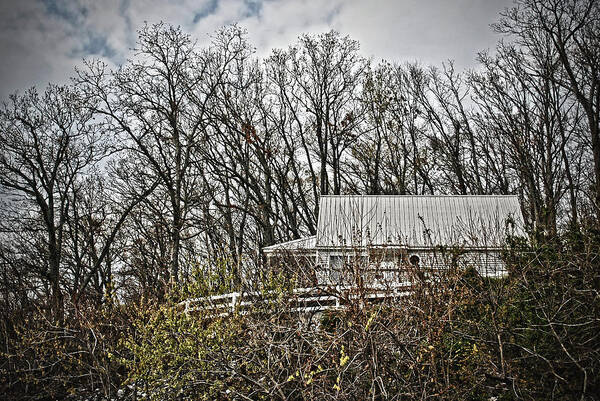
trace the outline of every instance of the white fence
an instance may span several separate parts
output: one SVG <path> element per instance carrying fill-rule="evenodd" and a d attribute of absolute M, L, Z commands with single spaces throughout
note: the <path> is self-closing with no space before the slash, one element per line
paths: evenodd
<path fill-rule="evenodd" d="M 287 305 L 287 311 L 292 312 L 306 313 L 340 309 L 354 302 L 375 302 L 391 298 L 400 298 L 408 295 L 412 286 L 409 282 L 395 284 L 391 286 L 374 286 L 359 289 L 355 286 L 325 286 L 294 289 L 290 294 L 284 294 L 284 301 Z M 250 307 L 269 305 L 269 299 L 273 299 L 276 295 L 273 291 L 267 292 L 235 292 L 219 295 L 185 300 L 179 304 L 183 308 L 185 313 L 195 312 L 199 313 L 203 312 L 212 317 L 226 316 L 235 312 L 239 314 L 245 314 L 251 311 Z"/>

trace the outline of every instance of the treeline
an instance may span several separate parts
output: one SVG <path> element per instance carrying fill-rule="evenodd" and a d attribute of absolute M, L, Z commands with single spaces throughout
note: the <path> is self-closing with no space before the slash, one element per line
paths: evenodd
<path fill-rule="evenodd" d="M 471 71 L 456 71 L 451 61 L 438 67 L 373 61 L 362 56 L 357 41 L 332 31 L 321 35 L 303 35 L 287 49 L 276 49 L 266 59 L 258 59 L 243 30 L 234 25 L 215 32 L 209 45 L 201 44 L 180 29 L 163 23 L 142 27 L 132 58 L 114 71 L 99 60 L 88 60 L 67 86 L 50 85 L 43 93 L 33 89 L 11 96 L 0 109 L 0 285 L 4 351 L 14 357 L 10 341 L 20 336 L 18 328 L 44 316 L 50 326 L 34 333 L 52 333 L 81 312 L 166 299 L 170 285 L 182 288 L 199 276 L 217 275 L 222 288 L 240 287 L 261 273 L 261 247 L 315 233 L 320 194 L 519 194 L 527 228 L 536 242 L 564 233 L 589 233 L 598 228 L 600 197 L 600 8 L 596 0 L 518 0 L 514 7 L 503 12 L 494 28 L 502 36 L 495 50 L 479 54 L 479 64 Z M 131 330 L 124 319 L 116 332 Z"/>

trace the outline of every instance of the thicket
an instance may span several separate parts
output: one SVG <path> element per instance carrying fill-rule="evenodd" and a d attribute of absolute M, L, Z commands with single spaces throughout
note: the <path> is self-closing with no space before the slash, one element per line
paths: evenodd
<path fill-rule="evenodd" d="M 206 311 L 184 313 L 180 300 L 231 290 L 220 287 L 217 277 L 198 276 L 188 288 L 173 290 L 161 304 L 142 299 L 130 305 L 109 304 L 99 309 L 89 307 L 67 308 L 66 324 L 56 327 L 42 311 L 31 311 L 24 317 L 3 320 L 2 389 L 4 396 L 26 399 L 45 399 L 92 395 L 128 399 L 277 399 L 288 400 L 315 399 L 452 399 L 456 400 L 523 399 L 598 399 L 600 388 L 600 330 L 599 273 L 600 239 L 597 232 L 576 232 L 533 246 L 515 240 L 507 251 L 509 275 L 503 278 L 481 278 L 474 265 L 438 272 L 434 281 L 412 277 L 414 290 L 409 296 L 376 304 L 356 301 L 343 310 L 320 313 L 290 313 L 289 304 L 293 283 L 279 277 L 266 278 L 261 288 L 264 302 L 246 311 L 216 318 Z"/>

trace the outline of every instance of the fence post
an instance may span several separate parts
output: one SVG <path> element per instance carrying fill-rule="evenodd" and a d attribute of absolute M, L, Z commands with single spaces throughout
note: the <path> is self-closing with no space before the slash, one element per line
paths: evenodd
<path fill-rule="evenodd" d="M 232 314 L 235 310 L 235 306 L 237 302 L 238 293 L 237 292 L 233 292 L 235 293 L 232 293 L 231 308 L 231 309 Z"/>

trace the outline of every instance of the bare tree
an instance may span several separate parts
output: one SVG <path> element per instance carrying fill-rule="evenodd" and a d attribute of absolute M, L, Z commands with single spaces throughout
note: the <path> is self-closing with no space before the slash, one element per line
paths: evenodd
<path fill-rule="evenodd" d="M 572 102 L 569 94 L 553 81 L 552 51 L 542 63 L 529 59 L 517 49 L 511 46 L 499 46 L 497 57 L 482 55 L 481 60 L 485 68 L 483 73 L 472 75 L 475 99 L 480 109 L 476 119 L 482 134 L 498 140 L 497 146 L 506 149 L 508 158 L 508 166 L 521 185 L 520 191 L 525 203 L 524 212 L 535 230 L 552 235 L 556 233 L 558 215 L 567 186 L 572 190 L 569 204 L 573 205 L 577 185 L 573 182 L 573 162 L 565 155 L 576 143 L 572 138 L 579 125 L 578 106 Z"/>
<path fill-rule="evenodd" d="M 443 65 L 441 70 L 431 67 L 427 72 L 427 86 L 417 94 L 425 115 L 427 124 L 427 136 L 429 143 L 433 150 L 435 160 L 441 176 L 440 181 L 441 186 L 450 193 L 463 194 L 481 194 L 485 192 L 484 185 L 485 180 L 482 176 L 487 172 L 478 156 L 479 150 L 478 139 L 474 131 L 467 104 L 470 99 L 469 87 L 465 80 L 465 74 L 457 73 L 452 62 Z"/>
<path fill-rule="evenodd" d="M 192 102 L 197 106 L 206 107 L 207 101 L 214 93 L 215 83 L 208 79 L 209 64 L 213 62 L 210 52 L 197 52 L 191 39 L 179 29 L 161 23 L 144 27 L 140 32 L 136 57 L 114 72 L 108 72 L 102 63 L 88 63 L 88 69 L 79 73 L 78 82 L 97 103 L 93 111 L 105 117 L 110 130 L 116 135 L 122 136 L 132 156 L 138 158 L 144 173 L 158 177 L 160 184 L 158 189 L 163 192 L 168 200 L 167 209 L 158 213 L 167 212 L 170 217 L 166 223 L 171 237 L 169 271 L 171 280 L 176 283 L 180 278 L 180 265 L 182 242 L 194 237 L 198 234 L 190 224 L 190 211 L 202 201 L 203 180 L 194 167 L 194 161 L 206 124 L 206 109 L 191 106 Z"/>
<path fill-rule="evenodd" d="M 365 118 L 360 125 L 360 135 L 352 146 L 352 157 L 346 164 L 348 179 L 347 186 L 356 192 L 403 194 L 415 194 L 434 193 L 435 177 L 439 163 L 434 158 L 427 137 L 427 121 L 421 98 L 426 89 L 428 78 L 424 69 L 416 65 L 392 65 L 384 63 L 365 73 L 362 89 L 362 102 L 366 111 Z M 359 177 L 358 183 L 363 181 L 362 187 L 356 185 L 355 177 Z"/>
<path fill-rule="evenodd" d="M 600 213 L 600 38 L 598 34 L 600 27 L 600 4 L 595 0 L 517 0 L 516 6 L 505 11 L 499 23 L 495 25 L 497 31 L 511 35 L 526 54 L 536 60 L 543 60 L 549 45 L 555 53 L 557 58 L 552 61 L 561 67 L 560 72 L 545 76 L 570 91 L 583 110 L 587 120 L 588 136 L 593 159 L 594 184 L 592 198 L 596 208 L 596 213 Z"/>
<path fill-rule="evenodd" d="M 281 135 L 293 135 L 298 139 L 294 142 L 286 141 L 286 149 L 290 157 L 300 157 L 306 161 L 305 166 L 313 183 L 312 196 L 316 199 L 319 194 L 340 194 L 342 190 L 343 173 L 341 167 L 344 157 L 351 143 L 355 142 L 357 133 L 355 128 L 361 119 L 363 112 L 358 101 L 358 93 L 361 75 L 367 66 L 367 61 L 358 55 L 358 43 L 333 31 L 315 37 L 307 35 L 301 36 L 297 45 L 290 47 L 287 51 L 279 50 L 275 51 L 268 61 L 269 77 L 275 86 L 275 93 L 279 99 L 281 117 L 288 122 L 280 127 L 289 129 Z"/>
<path fill-rule="evenodd" d="M 24 227 L 28 233 L 42 245 L 40 259 L 33 261 L 41 279 L 49 283 L 52 311 L 58 319 L 62 318 L 63 292 L 61 285 L 63 270 L 63 245 L 66 240 L 67 222 L 69 214 L 73 208 L 71 194 L 79 185 L 83 174 L 106 154 L 98 128 L 89 109 L 88 100 L 78 92 L 69 87 L 49 86 L 41 96 L 33 88 L 24 94 L 11 96 L 10 103 L 4 105 L 0 113 L 0 130 L 2 134 L 0 141 L 0 184 L 5 196 L 15 202 L 15 212 L 30 223 Z M 14 214 L 10 222 L 16 222 Z"/>

